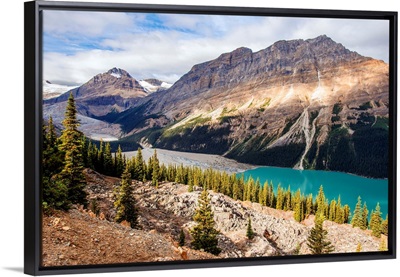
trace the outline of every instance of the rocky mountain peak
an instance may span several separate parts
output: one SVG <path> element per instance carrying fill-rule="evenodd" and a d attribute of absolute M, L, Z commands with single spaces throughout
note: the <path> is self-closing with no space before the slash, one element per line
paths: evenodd
<path fill-rule="evenodd" d="M 116 78 L 127 77 L 132 78 L 132 76 L 126 71 L 122 69 L 114 67 L 114 68 L 111 69 L 107 71 L 107 75 L 108 74 Z"/>

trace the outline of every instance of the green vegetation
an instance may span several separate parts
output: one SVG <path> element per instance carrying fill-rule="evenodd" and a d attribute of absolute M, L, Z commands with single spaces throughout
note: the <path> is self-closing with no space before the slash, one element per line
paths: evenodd
<path fill-rule="evenodd" d="M 205 124 L 207 125 L 197 125 L 193 128 L 186 125 L 177 127 L 173 129 L 169 129 L 163 133 L 154 145 L 160 148 L 169 149 L 173 150 L 177 148 L 181 151 L 186 151 L 198 153 L 203 153 L 222 154 L 229 149 L 228 135 L 230 134 L 230 126 L 215 126 Z"/>
<path fill-rule="evenodd" d="M 77 117 L 77 112 L 74 99 L 72 93 L 71 93 L 68 99 L 65 115 L 65 117 L 62 123 L 64 128 L 60 138 L 61 143 L 59 146 L 60 150 L 65 153 L 64 160 L 64 166 L 61 172 L 60 172 L 58 180 L 68 188 L 68 199 L 71 203 L 87 205 L 86 194 L 84 190 L 86 183 L 83 173 L 84 166 L 83 161 L 83 146 L 82 142 L 84 138 L 83 134 L 78 130 L 79 124 Z"/>
<path fill-rule="evenodd" d="M 78 130 L 79 124 L 76 115 L 77 113 L 74 99 L 71 93 L 68 100 L 64 119 L 62 123 L 64 128 L 60 137 L 58 138 L 54 128 L 52 117 L 49 118 L 48 125 L 43 127 L 43 149 L 42 162 L 43 182 L 43 207 L 46 209 L 57 209 L 68 210 L 71 204 L 80 204 L 87 205 L 86 194 L 84 190 L 86 183 L 85 179 L 83 175 L 84 161 L 83 149 L 85 145 L 85 140 L 83 134 Z"/>
<path fill-rule="evenodd" d="M 382 238 L 380 243 L 379 250 L 380 251 L 388 251 L 387 246 L 386 240 L 383 238 Z"/>
<path fill-rule="evenodd" d="M 342 110 L 343 109 L 343 105 L 341 103 L 337 103 L 335 104 L 334 105 L 332 110 L 332 114 L 338 115 Z"/>
<path fill-rule="evenodd" d="M 372 229 L 372 235 L 379 238 L 380 236 L 381 238 L 382 230 L 382 221 L 379 203 L 378 202 L 374 211 L 372 211 L 370 226 L 371 231 Z"/>
<path fill-rule="evenodd" d="M 68 187 L 64 183 L 59 180 L 58 174 L 62 170 L 64 162 L 64 152 L 59 149 L 60 141 L 57 137 L 53 123 L 52 117 L 50 117 L 47 126 L 43 126 L 43 141 L 42 164 L 43 175 L 42 179 L 43 187 L 43 191 L 42 195 L 43 199 L 43 207 L 46 209 L 57 209 L 66 210 L 69 208 L 70 202 L 68 198 Z"/>
<path fill-rule="evenodd" d="M 315 218 L 315 225 L 311 230 L 307 240 L 307 245 L 309 248 L 312 254 L 323 254 L 330 253 L 334 251 L 334 247 L 332 246 L 330 241 L 326 238 L 328 233 L 324 228 L 323 230 L 323 223 L 325 219 L 323 215 L 321 214 L 317 214 Z"/>
<path fill-rule="evenodd" d="M 251 219 L 249 216 L 247 228 L 246 235 L 249 240 L 252 240 L 254 238 L 255 234 L 251 225 Z"/>
<path fill-rule="evenodd" d="M 231 121 L 232 120 L 238 118 L 238 116 L 228 116 L 224 115 L 223 117 L 222 115 L 217 119 L 219 120 L 221 125 L 225 123 L 230 123 Z"/>
<path fill-rule="evenodd" d="M 271 98 L 266 98 L 264 102 L 261 106 L 261 108 L 265 108 L 269 106 L 271 101 Z"/>
<path fill-rule="evenodd" d="M 135 199 L 132 193 L 133 192 L 131 174 L 129 168 L 130 167 L 126 167 L 121 177 L 121 181 L 120 185 L 117 189 L 116 194 L 116 199 L 114 203 L 116 210 L 116 214 L 115 221 L 119 223 L 123 221 L 126 221 L 130 223 L 131 228 L 135 228 L 137 225 L 137 210 L 135 206 Z"/>
<path fill-rule="evenodd" d="M 363 219 L 363 214 L 361 206 L 361 198 L 359 195 L 354 211 L 351 223 L 353 227 L 358 227 L 362 229 L 364 228 L 364 225 L 365 223 Z"/>
<path fill-rule="evenodd" d="M 90 201 L 89 205 L 89 209 L 97 216 L 99 216 L 100 212 L 100 208 L 99 208 L 97 199 L 95 198 L 94 198 Z"/>
<path fill-rule="evenodd" d="M 389 134 L 388 130 L 378 126 L 385 126 L 385 119 L 377 119 L 377 123 L 371 128 L 372 123 L 366 126 L 362 123 L 363 127 L 358 126 L 355 130 L 353 134 L 349 134 L 346 128 L 336 128 L 331 131 L 328 138 L 324 144 L 319 147 L 318 155 L 316 159 L 315 169 L 322 170 L 328 169 L 334 171 L 339 171 L 353 173 L 358 175 L 376 178 L 387 178 L 388 174 L 387 162 L 389 153 L 388 148 L 388 142 Z"/>
<path fill-rule="evenodd" d="M 193 218 L 197 225 L 190 230 L 190 232 L 193 238 L 192 245 L 193 248 L 198 250 L 202 249 L 207 252 L 217 255 L 222 251 L 218 247 L 218 240 L 217 236 L 219 233 L 215 228 L 214 214 L 213 214 L 208 193 L 206 189 L 204 189 L 199 198 L 198 203 L 198 207 Z"/>
<path fill-rule="evenodd" d="M 381 228 L 381 232 L 383 235 L 388 236 L 388 216 L 387 214 L 385 220 L 382 221 Z"/>
<path fill-rule="evenodd" d="M 285 167 L 293 167 L 297 162 L 300 158 L 304 150 L 305 144 L 303 143 L 286 145 L 284 146 L 279 146 L 271 148 L 266 147 L 274 138 L 273 136 L 269 137 L 261 136 L 252 136 L 242 142 L 238 144 L 230 150 L 226 157 L 234 159 L 240 162 L 261 165 Z"/>
<path fill-rule="evenodd" d="M 365 103 L 359 106 L 360 107 L 356 109 L 358 110 L 367 110 L 371 108 L 372 108 L 372 106 L 370 102 L 365 102 Z"/>

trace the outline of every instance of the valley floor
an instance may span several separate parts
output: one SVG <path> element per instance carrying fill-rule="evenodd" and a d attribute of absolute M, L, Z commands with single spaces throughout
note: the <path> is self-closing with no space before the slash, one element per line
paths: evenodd
<path fill-rule="evenodd" d="M 174 164 L 178 165 L 182 164 L 185 166 L 194 166 L 199 167 L 203 169 L 212 168 L 216 170 L 225 171 L 229 173 L 242 172 L 257 167 L 249 164 L 240 163 L 234 160 L 230 159 L 217 155 L 196 153 L 184 152 L 175 151 L 155 148 L 142 148 L 143 159 L 147 160 L 154 154 L 154 150 L 157 150 L 157 156 L 161 164 Z M 137 151 L 123 152 L 127 158 L 131 158 L 132 156 L 136 156 Z"/>

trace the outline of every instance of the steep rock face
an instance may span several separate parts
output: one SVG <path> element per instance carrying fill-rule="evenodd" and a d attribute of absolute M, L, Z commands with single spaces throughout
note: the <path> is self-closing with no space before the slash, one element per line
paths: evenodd
<path fill-rule="evenodd" d="M 223 54 L 214 60 L 196 65 L 170 88 L 166 92 L 153 94 L 138 104 L 143 110 L 143 122 L 140 129 L 134 128 L 126 128 L 127 135 L 136 134 L 144 130 L 143 126 L 165 128 L 149 139 L 151 144 L 168 149 L 225 155 L 240 161 L 254 164 L 338 170 L 376 177 L 385 177 L 387 170 L 383 167 L 369 174 L 371 168 L 376 168 L 378 164 L 371 164 L 369 160 L 385 161 L 385 149 L 373 146 L 374 154 L 367 151 L 357 139 L 368 133 L 364 128 L 373 128 L 370 141 L 375 141 L 375 136 L 383 146 L 387 136 L 388 98 L 389 94 L 388 65 L 384 62 L 360 55 L 347 49 L 342 45 L 324 35 L 313 39 L 303 40 L 279 41 L 267 48 L 254 53 L 249 48 L 239 48 L 232 52 Z M 339 152 L 343 152 L 341 148 L 337 149 L 342 136 L 346 141 L 342 142 L 346 151 L 350 151 L 349 169 L 341 168 L 336 162 L 341 159 Z M 356 165 L 365 163 L 367 170 L 360 169 Z M 335 143 L 327 143 L 333 135 Z M 128 120 L 121 120 L 120 124 L 125 125 Z M 133 117 L 125 114 L 126 119 Z"/>
<path fill-rule="evenodd" d="M 374 87 L 380 87 L 379 92 L 373 92 L 379 96 L 386 90 L 382 85 L 387 83 L 387 64 L 360 55 L 349 50 L 325 36 L 321 36 L 314 39 L 305 40 L 279 41 L 266 49 L 253 53 L 249 48 L 239 48 L 230 53 L 226 53 L 214 60 L 193 66 L 193 68 L 172 86 L 168 93 L 157 99 L 158 104 L 154 111 L 167 113 L 182 112 L 181 109 L 189 109 L 200 108 L 207 103 L 210 110 L 212 105 L 247 103 L 247 100 L 271 97 L 271 104 L 284 104 L 280 109 L 284 110 L 286 106 L 303 107 L 295 102 L 301 101 L 303 106 L 311 103 L 315 106 L 322 104 L 333 104 L 340 100 L 345 101 L 360 97 L 357 93 L 363 90 L 374 81 Z M 319 86 L 324 87 L 330 87 L 332 92 L 326 93 L 315 91 Z M 363 100 L 368 100 L 365 94 Z M 346 99 L 339 99 L 342 95 Z M 368 88 L 372 92 L 374 88 Z"/>

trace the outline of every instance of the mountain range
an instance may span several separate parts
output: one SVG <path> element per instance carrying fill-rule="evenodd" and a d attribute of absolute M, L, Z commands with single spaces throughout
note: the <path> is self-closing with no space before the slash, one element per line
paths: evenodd
<path fill-rule="evenodd" d="M 94 77 L 85 84 L 61 95 L 44 101 L 45 117 L 57 110 L 63 111 L 62 107 L 71 92 L 75 95 L 79 114 L 103 126 L 96 131 L 121 138 L 117 143 L 129 151 L 135 143 L 173 150 L 217 154 L 250 164 L 291 167 L 302 169 L 317 169 L 343 171 L 366 176 L 383 178 L 387 176 L 388 146 L 389 85 L 388 66 L 385 62 L 361 55 L 323 35 L 312 39 L 302 40 L 278 41 L 266 48 L 256 52 L 244 47 L 222 54 L 214 60 L 195 65 L 171 86 L 157 80 L 137 81 L 124 70 L 115 68 Z M 94 132 L 90 126 L 85 133 Z"/>

